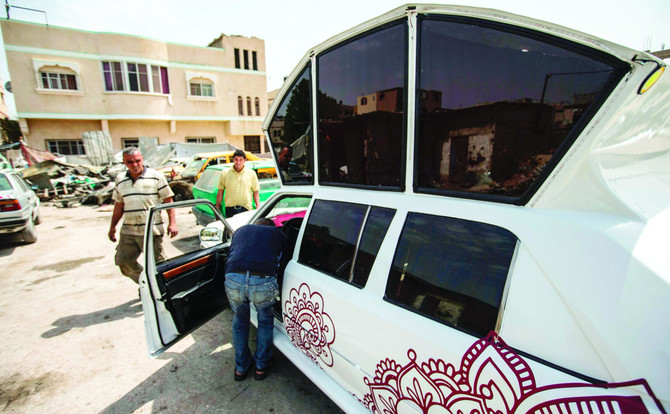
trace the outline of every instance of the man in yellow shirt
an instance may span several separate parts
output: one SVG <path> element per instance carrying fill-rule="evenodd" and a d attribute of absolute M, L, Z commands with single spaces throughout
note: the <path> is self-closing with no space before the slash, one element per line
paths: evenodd
<path fill-rule="evenodd" d="M 217 209 L 221 210 L 221 202 L 224 201 L 225 209 L 224 215 L 228 218 L 234 216 L 235 214 L 253 209 L 252 198 L 258 208 L 260 203 L 259 196 L 260 187 L 256 173 L 252 170 L 244 167 L 246 160 L 246 156 L 243 150 L 237 150 L 233 155 L 233 167 L 221 174 L 219 182 L 216 203 Z"/>

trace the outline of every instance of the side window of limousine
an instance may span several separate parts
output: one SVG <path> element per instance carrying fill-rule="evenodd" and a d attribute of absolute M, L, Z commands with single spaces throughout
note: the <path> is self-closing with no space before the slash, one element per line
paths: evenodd
<path fill-rule="evenodd" d="M 285 94 L 282 102 L 273 117 L 268 131 L 277 163 L 280 169 L 279 173 L 285 185 L 313 183 L 313 146 L 311 120 L 311 110 L 312 106 L 310 65 L 308 64 L 294 82 L 290 90 Z M 289 150 L 290 158 L 286 155 Z"/>
<path fill-rule="evenodd" d="M 395 214 L 395 210 L 386 208 L 357 204 L 333 201 L 317 200 L 314 204 L 307 223 L 300 250 L 299 262 L 341 280 L 358 287 L 364 287 L 379 249 L 390 224 Z"/>
<path fill-rule="evenodd" d="M 524 204 L 583 129 L 628 69 L 624 64 L 592 49 L 536 32 L 465 18 L 422 16 L 419 20 L 420 37 L 418 57 L 416 151 L 415 189 L 420 192 L 440 193 L 519 204 Z"/>
<path fill-rule="evenodd" d="M 318 140 L 319 180 L 321 184 L 340 186 L 370 186 L 392 190 L 404 189 L 404 120 L 406 111 L 407 21 L 403 19 L 356 37 L 343 44 L 339 44 L 317 56 L 318 116 Z"/>
<path fill-rule="evenodd" d="M 509 231 L 493 225 L 460 219 L 417 213 L 408 213 L 394 257 L 387 284 L 385 296 L 386 300 L 443 323 L 482 337 L 496 328 L 510 265 L 518 239 Z"/>

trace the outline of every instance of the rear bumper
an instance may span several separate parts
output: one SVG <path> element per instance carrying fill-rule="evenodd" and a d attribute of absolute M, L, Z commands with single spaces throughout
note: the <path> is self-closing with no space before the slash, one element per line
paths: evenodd
<path fill-rule="evenodd" d="M 15 233 L 21 231 L 27 227 L 28 223 L 28 219 L 5 219 L 0 221 L 0 234 Z"/>

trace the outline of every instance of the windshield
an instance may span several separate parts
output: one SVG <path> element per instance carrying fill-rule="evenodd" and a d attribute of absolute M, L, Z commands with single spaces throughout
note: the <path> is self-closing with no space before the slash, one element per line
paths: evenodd
<path fill-rule="evenodd" d="M 198 159 L 191 161 L 186 167 L 182 173 L 181 172 L 182 177 L 191 177 L 197 175 L 206 160 L 204 159 Z"/>

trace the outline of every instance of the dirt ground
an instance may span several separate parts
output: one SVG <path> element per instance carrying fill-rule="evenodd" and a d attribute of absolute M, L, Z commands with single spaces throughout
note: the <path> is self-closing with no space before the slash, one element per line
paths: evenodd
<path fill-rule="evenodd" d="M 43 223 L 37 226 L 38 242 L 25 245 L 19 237 L 0 236 L 0 323 L 3 333 L 0 340 L 0 411 L 10 413 L 159 413 L 237 413 L 342 412 L 332 402 L 280 353 L 276 350 L 274 369 L 265 381 L 254 381 L 252 377 L 238 383 L 233 381 L 234 353 L 231 343 L 231 311 L 225 311 L 156 359 L 149 359 L 144 339 L 143 316 L 136 285 L 119 273 L 113 262 L 115 245 L 106 238 L 112 210 L 111 206 L 62 208 L 42 206 Z"/>

